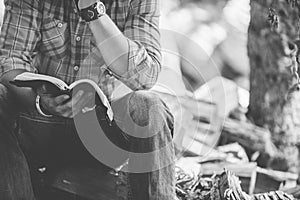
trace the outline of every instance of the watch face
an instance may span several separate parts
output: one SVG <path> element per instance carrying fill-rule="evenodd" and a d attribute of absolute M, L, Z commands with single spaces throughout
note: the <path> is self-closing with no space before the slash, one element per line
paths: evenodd
<path fill-rule="evenodd" d="M 105 14 L 106 11 L 105 6 L 102 2 L 99 1 L 96 6 L 96 7 L 98 14 L 102 15 Z"/>

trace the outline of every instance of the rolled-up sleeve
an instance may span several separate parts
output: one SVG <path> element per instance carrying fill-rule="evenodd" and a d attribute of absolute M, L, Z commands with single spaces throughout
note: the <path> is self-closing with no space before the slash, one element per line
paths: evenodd
<path fill-rule="evenodd" d="M 37 44 L 41 37 L 39 31 L 40 24 L 42 19 L 40 10 L 41 2 L 38 0 L 5 0 L 5 12 L 3 22 L 1 29 L 0 40 L 0 76 L 9 71 L 16 69 L 23 69 L 28 71 L 35 72 L 36 68 L 33 67 L 32 62 L 33 58 L 36 53 L 36 48 Z"/>
<path fill-rule="evenodd" d="M 161 68 L 160 34 L 159 31 L 159 18 L 160 14 L 159 5 L 159 0 L 131 0 L 130 11 L 128 19 L 125 25 L 124 35 L 128 38 L 129 50 L 128 54 L 129 58 L 128 73 L 124 76 L 119 78 L 129 87 L 134 90 L 150 89 L 156 82 Z"/>

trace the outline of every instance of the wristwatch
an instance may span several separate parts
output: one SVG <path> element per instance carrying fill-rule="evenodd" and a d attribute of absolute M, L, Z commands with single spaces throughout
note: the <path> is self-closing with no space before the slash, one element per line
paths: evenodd
<path fill-rule="evenodd" d="M 106 10 L 105 6 L 101 1 L 97 1 L 97 2 L 90 6 L 81 10 L 80 11 L 80 15 L 83 20 L 87 22 L 89 22 L 97 19 L 106 14 Z"/>

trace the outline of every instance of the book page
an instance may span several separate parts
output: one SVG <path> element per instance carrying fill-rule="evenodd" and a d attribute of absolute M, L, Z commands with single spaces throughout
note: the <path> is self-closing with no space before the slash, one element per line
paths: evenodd
<path fill-rule="evenodd" d="M 63 90 L 68 90 L 68 85 L 63 81 L 57 78 L 51 76 L 39 74 L 37 74 L 29 72 L 25 72 L 21 74 L 20 74 L 14 78 L 14 81 L 45 81 L 53 84 L 59 88 L 60 90 L 65 91 Z"/>

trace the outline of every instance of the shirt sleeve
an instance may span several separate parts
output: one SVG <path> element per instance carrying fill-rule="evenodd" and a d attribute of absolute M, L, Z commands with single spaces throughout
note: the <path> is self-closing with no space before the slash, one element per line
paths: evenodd
<path fill-rule="evenodd" d="M 5 12 L 0 37 L 0 76 L 9 71 L 16 69 L 23 69 L 32 72 L 37 72 L 36 68 L 33 67 L 32 62 L 34 55 L 36 55 L 35 49 L 40 38 L 39 28 L 41 21 L 41 14 L 39 6 L 41 5 L 40 0 L 5 0 Z"/>
<path fill-rule="evenodd" d="M 161 67 L 160 35 L 159 30 L 159 18 L 160 14 L 159 5 L 159 0 L 131 0 L 130 11 L 128 19 L 125 25 L 125 29 L 124 34 L 127 38 L 129 46 L 129 54 L 128 52 L 129 59 L 128 72 L 124 75 L 118 78 L 133 90 L 137 90 L 150 89 L 156 83 Z"/>

